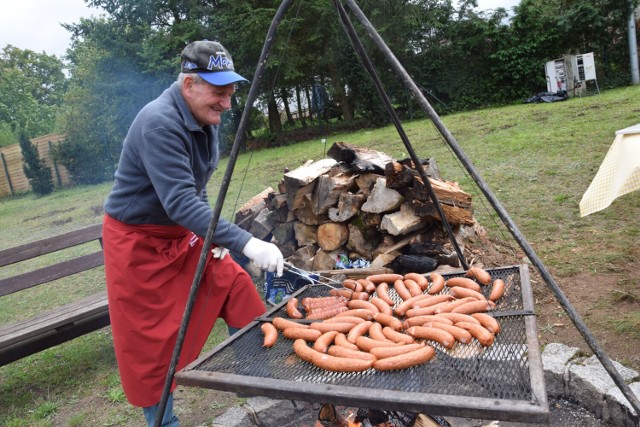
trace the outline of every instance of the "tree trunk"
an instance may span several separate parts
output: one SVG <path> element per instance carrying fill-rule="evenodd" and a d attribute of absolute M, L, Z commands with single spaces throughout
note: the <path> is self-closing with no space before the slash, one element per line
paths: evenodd
<path fill-rule="evenodd" d="M 307 126 L 304 114 L 304 109 L 301 102 L 301 90 L 299 85 L 297 85 L 296 88 L 296 99 L 298 107 L 298 116 L 300 121 L 303 128 L 306 128 Z"/>
<path fill-rule="evenodd" d="M 283 103 L 287 119 L 287 123 L 288 123 L 292 124 L 294 120 L 289 106 L 289 95 L 286 88 L 282 86 L 281 91 L 281 96 Z"/>
<path fill-rule="evenodd" d="M 282 130 L 282 126 L 278 109 L 275 97 L 271 91 L 270 93 L 268 104 L 268 108 L 269 126 L 270 132 L 275 133 L 280 133 Z"/>

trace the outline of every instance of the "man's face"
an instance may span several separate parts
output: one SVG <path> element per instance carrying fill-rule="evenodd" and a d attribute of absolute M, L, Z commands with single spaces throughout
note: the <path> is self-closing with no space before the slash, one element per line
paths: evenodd
<path fill-rule="evenodd" d="M 193 76 L 187 76 L 184 81 L 182 87 L 182 92 L 190 110 L 200 125 L 217 125 L 221 123 L 221 114 L 225 111 L 231 109 L 231 97 L 235 91 L 235 85 L 231 84 L 224 86 L 215 86 L 204 81 L 196 82 Z"/>

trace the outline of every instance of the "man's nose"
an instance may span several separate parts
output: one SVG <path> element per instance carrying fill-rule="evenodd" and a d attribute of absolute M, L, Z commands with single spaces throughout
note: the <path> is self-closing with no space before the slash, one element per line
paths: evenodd
<path fill-rule="evenodd" d="M 220 105 L 226 110 L 232 109 L 231 108 L 231 97 L 222 97 L 220 101 Z"/>

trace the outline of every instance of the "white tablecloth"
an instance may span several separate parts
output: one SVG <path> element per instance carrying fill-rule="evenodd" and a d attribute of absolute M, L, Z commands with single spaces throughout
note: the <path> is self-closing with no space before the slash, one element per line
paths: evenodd
<path fill-rule="evenodd" d="M 580 213 L 582 217 L 601 210 L 609 206 L 616 198 L 640 188 L 640 124 L 617 131 L 614 141 L 603 161 L 597 173 L 580 201 Z"/>

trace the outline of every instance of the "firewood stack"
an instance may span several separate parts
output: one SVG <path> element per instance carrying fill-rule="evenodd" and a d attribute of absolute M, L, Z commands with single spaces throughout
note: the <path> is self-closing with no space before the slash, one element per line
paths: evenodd
<path fill-rule="evenodd" d="M 269 187 L 242 206 L 236 214 L 235 222 L 258 238 L 275 243 L 289 262 L 302 269 L 316 271 L 336 269 L 336 260 L 345 256 L 352 261 L 359 259 L 369 261 L 372 268 L 387 267 L 398 273 L 411 271 L 425 273 L 443 264 L 458 267 L 459 262 L 426 187 L 410 159 L 397 161 L 382 152 L 337 142 L 328 151 L 329 158 L 307 163 L 284 174 L 277 191 Z M 446 218 L 456 234 L 475 224 L 470 195 L 460 189 L 456 182 L 443 181 L 433 159 L 421 161 Z M 462 238 L 457 238 L 459 245 L 463 245 Z"/>

